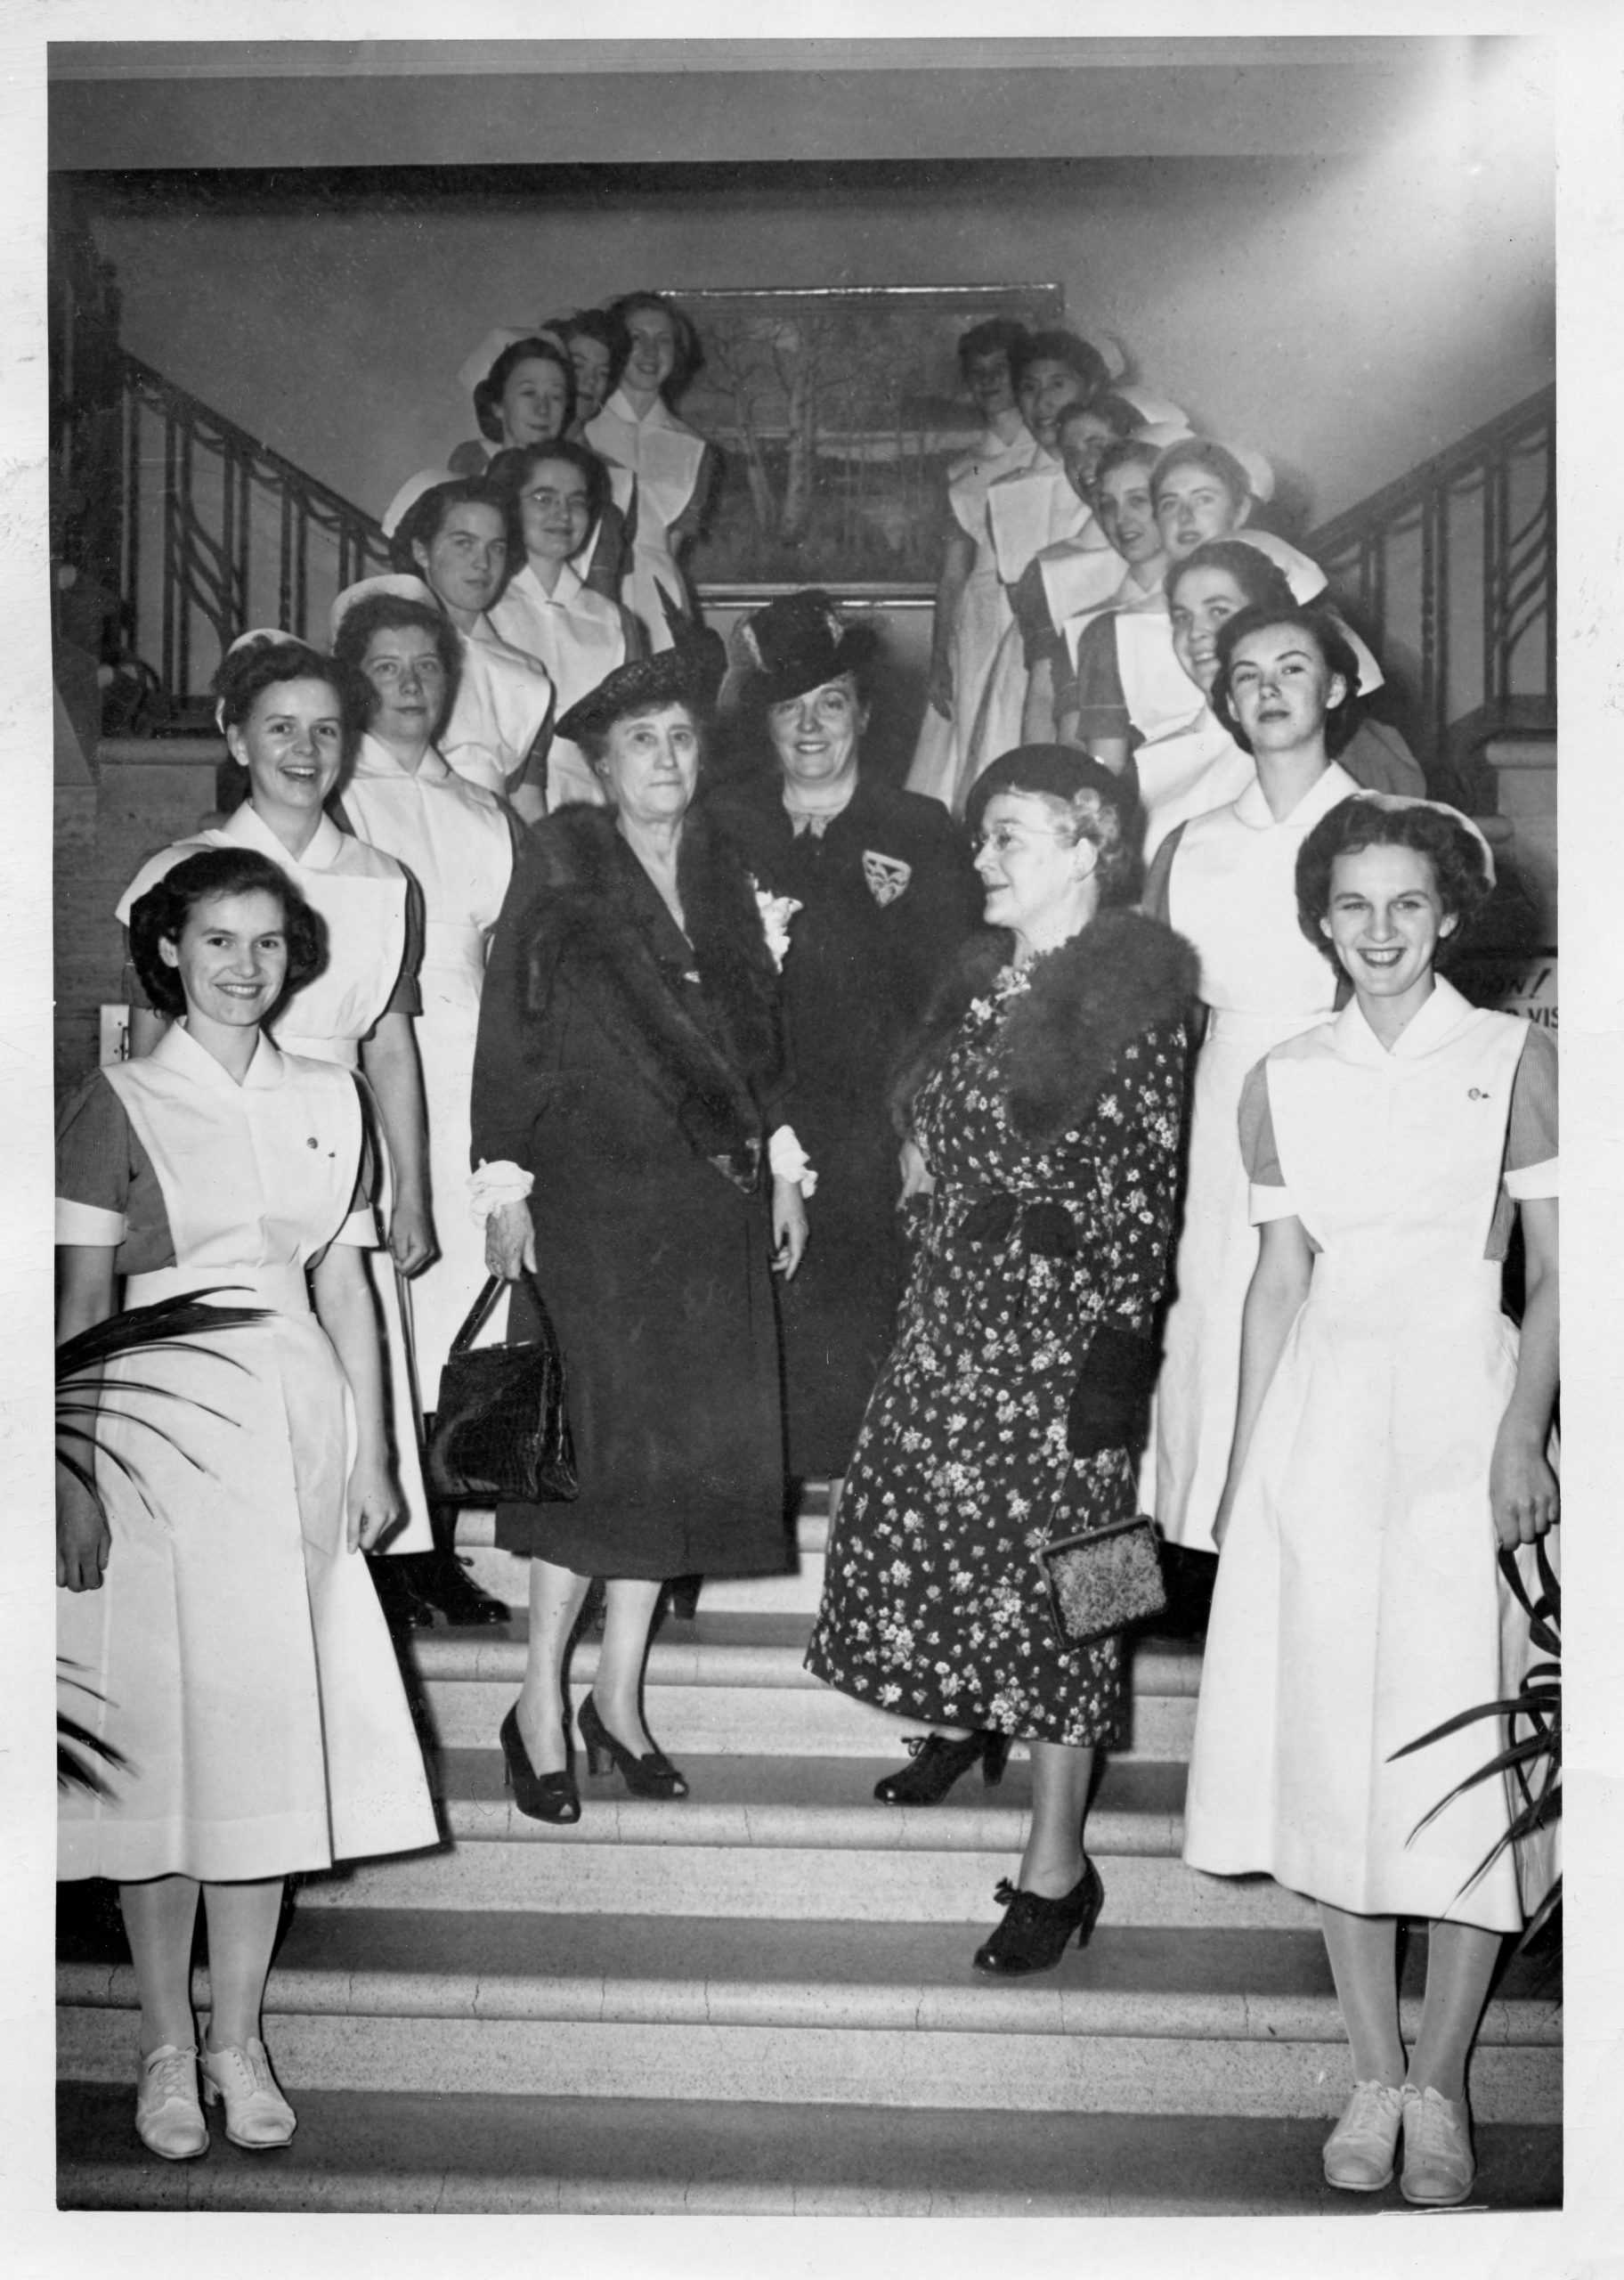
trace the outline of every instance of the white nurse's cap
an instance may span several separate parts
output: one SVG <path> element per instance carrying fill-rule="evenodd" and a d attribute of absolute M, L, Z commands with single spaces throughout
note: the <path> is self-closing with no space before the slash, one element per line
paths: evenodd
<path fill-rule="evenodd" d="M 422 470 L 410 477 L 400 488 L 380 517 L 380 525 L 386 536 L 392 537 L 408 511 L 424 493 L 440 484 L 459 479 L 450 468 L 437 468 Z"/>
<path fill-rule="evenodd" d="M 385 594 L 423 603 L 436 610 L 439 607 L 430 589 L 421 579 L 409 574 L 382 574 L 355 582 L 340 592 L 332 605 L 329 623 L 331 639 L 336 641 L 341 624 L 356 604 L 374 595 Z"/>

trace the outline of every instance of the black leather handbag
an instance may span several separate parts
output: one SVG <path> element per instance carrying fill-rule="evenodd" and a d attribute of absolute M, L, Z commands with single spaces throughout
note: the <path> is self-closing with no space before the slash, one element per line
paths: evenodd
<path fill-rule="evenodd" d="M 579 1487 L 567 1410 L 565 1361 L 533 1275 L 524 1275 L 538 1317 L 540 1334 L 532 1340 L 472 1349 L 472 1342 L 505 1284 L 500 1277 L 490 1276 L 455 1338 L 442 1372 L 434 1422 L 425 1457 L 429 1493 L 437 1502 L 463 1502 L 509 1499 L 535 1502 L 562 1502 L 575 1500 Z"/>

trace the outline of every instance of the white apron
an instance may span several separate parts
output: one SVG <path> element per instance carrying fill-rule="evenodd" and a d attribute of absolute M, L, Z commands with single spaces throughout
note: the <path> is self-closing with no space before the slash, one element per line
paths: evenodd
<path fill-rule="evenodd" d="M 1321 1250 L 1258 1420 L 1221 1564 L 1207 1642 L 1187 1808 L 1186 1859 L 1219 1874 L 1264 1870 L 1286 1885 L 1356 1913 L 1442 1917 L 1512 1932 L 1541 1898 L 1553 1865 L 1503 1854 L 1485 1877 L 1459 1892 L 1509 1824 L 1503 1781 L 1470 1789 L 1413 1838 L 1423 1815 L 1504 1746 L 1499 1722 L 1485 1721 L 1393 1764 L 1393 1753 L 1458 1713 L 1514 1691 L 1529 1660 L 1525 1624 L 1498 1575 L 1487 1480 L 1495 1437 L 1514 1383 L 1517 1335 L 1500 1310 L 1500 1266 L 1482 1257 L 1500 1179 L 1513 1081 L 1527 1030 L 1515 1018 L 1474 1009 L 1442 982 L 1387 1053 L 1355 1005 L 1270 1059 L 1267 1083 L 1285 1189 L 1258 1188 L 1260 1217 L 1293 1211 Z M 1532 1584 L 1533 1552 L 1519 1555 Z"/>
<path fill-rule="evenodd" d="M 1008 596 L 998 574 L 986 508 L 989 486 L 1003 475 L 1031 465 L 1039 447 L 1023 425 L 1007 445 L 989 429 L 971 457 L 954 464 L 948 474 L 948 502 L 958 525 L 976 544 L 976 557 L 961 596 L 952 639 L 954 718 L 946 721 L 928 702 L 905 788 L 938 799 L 950 809 L 963 806 L 961 792 L 970 742 L 988 673 L 1003 635 L 1014 623 Z"/>
<path fill-rule="evenodd" d="M 561 566 L 555 592 L 549 597 L 528 562 L 511 582 L 489 618 L 502 640 L 539 660 L 555 687 L 556 714 L 562 716 L 626 661 L 626 625 L 617 607 L 584 585 L 572 563 Z M 548 751 L 546 793 L 548 811 L 569 802 L 605 803 L 605 793 L 579 745 L 555 735 Z"/>
<path fill-rule="evenodd" d="M 686 588 L 670 544 L 670 532 L 694 500 L 703 460 L 706 443 L 659 401 L 641 418 L 619 387 L 582 434 L 589 445 L 609 462 L 631 471 L 637 483 L 637 514 L 630 567 L 622 583 L 621 600 L 642 624 L 652 651 L 665 650 L 674 645 L 660 596 L 663 589 L 676 607 L 686 610 Z"/>
<path fill-rule="evenodd" d="M 1164 608 L 1119 615 L 1114 623 L 1118 668 L 1129 717 L 1144 739 L 1133 755 L 1148 827 L 1142 851 L 1148 862 L 1171 830 L 1186 818 L 1232 802 L 1256 778 L 1255 766 L 1212 713 L 1197 684 L 1183 672 L 1173 646 L 1170 618 Z"/>
<path fill-rule="evenodd" d="M 222 825 L 165 851 L 144 865 L 117 908 L 122 924 L 140 894 L 190 854 L 206 847 L 251 847 L 279 865 L 326 921 L 329 938 L 327 969 L 296 994 L 275 1025 L 276 1040 L 284 1051 L 358 1069 L 361 1043 L 384 1011 L 399 976 L 405 947 L 407 877 L 393 857 L 340 830 L 324 815 L 302 858 L 294 859 L 247 802 Z M 407 1523 L 383 1549 L 392 1553 L 415 1553 L 433 1549 L 433 1535 L 418 1449 L 418 1413 L 397 1275 L 386 1249 L 369 1252 L 367 1263 L 385 1328 L 388 1421 L 408 1514 Z M 380 1163 L 379 1223 L 386 1238 L 393 1189 L 393 1168 L 380 1125 L 373 1130 Z"/>
<path fill-rule="evenodd" d="M 127 1278 L 126 1306 L 135 1307 L 217 1284 L 239 1285 L 218 1302 L 273 1307 L 270 1323 L 228 1331 L 199 1351 L 140 1352 L 110 1368 L 131 1390 L 108 1405 L 158 1420 L 180 1445 L 104 1413 L 100 1432 L 138 1473 L 147 1502 L 104 1460 L 97 1469 L 112 1536 L 102 1589 L 59 1596 L 59 1651 L 102 1699 L 65 1690 L 65 1705 L 131 1761 L 108 1802 L 70 1794 L 62 1800 L 60 1874 L 134 1881 L 175 1873 L 212 1882 L 266 1877 L 352 1857 L 431 1846 L 437 1837 L 419 1750 L 386 1628 L 363 1559 L 345 1550 L 345 1485 L 353 1454 L 353 1412 L 341 1367 L 307 1300 L 304 1267 L 331 1239 L 371 1242 L 370 1214 L 348 1216 L 362 1146 L 360 1101 L 353 1083 L 262 1043 L 240 1086 L 177 1025 L 147 1058 L 106 1070 L 158 1178 L 177 1254 L 175 1267 Z M 133 1390 L 137 1382 L 164 1387 L 182 1398 L 158 1401 Z"/>
<path fill-rule="evenodd" d="M 394 856 L 414 875 L 424 898 L 426 924 L 419 980 L 422 1010 L 414 1022 L 426 1100 L 429 1170 L 438 1257 L 406 1283 L 419 1401 L 426 1413 L 435 1408 L 440 1375 L 451 1342 L 485 1279 L 483 1234 L 467 1210 L 471 1084 L 479 1005 L 490 932 L 499 913 L 512 870 L 512 840 L 506 818 L 494 800 L 457 778 L 431 748 L 413 775 L 402 769 L 386 745 L 365 736 L 343 796 L 345 810 L 359 836 Z"/>
<path fill-rule="evenodd" d="M 1169 876 L 1169 924 L 1194 944 L 1201 964 L 1200 995 L 1210 1010 L 1206 1038 L 1198 1056 L 1190 1122 L 1186 1197 L 1156 1401 L 1155 1513 L 1169 1543 L 1211 1552 L 1211 1530 L 1226 1475 L 1238 1396 L 1241 1312 L 1258 1251 L 1237 1130 L 1237 1111 L 1246 1075 L 1271 1047 L 1324 1020 L 1334 1007 L 1337 981 L 1330 961 L 1310 945 L 1296 925 L 1295 859 L 1309 829 L 1355 787 L 1333 763 L 1285 821 L 1276 823 L 1255 781 L 1229 806 L 1188 823 Z"/>
<path fill-rule="evenodd" d="M 499 796 L 505 795 L 509 780 L 520 773 L 532 745 L 554 712 L 554 690 L 540 662 L 502 641 L 484 615 L 470 635 L 459 632 L 462 662 L 457 697 L 439 744 L 447 763 L 467 782 Z"/>

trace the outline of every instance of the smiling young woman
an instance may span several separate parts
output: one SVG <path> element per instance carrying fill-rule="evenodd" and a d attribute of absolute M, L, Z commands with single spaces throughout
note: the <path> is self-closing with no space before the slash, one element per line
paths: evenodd
<path fill-rule="evenodd" d="M 1543 1847 L 1509 1844 L 1509 1784 L 1472 1780 L 1485 1754 L 1476 1724 L 1408 1754 L 1407 1746 L 1463 1712 L 1518 1693 L 1531 1648 L 1496 1562 L 1497 1548 L 1534 1573 L 1531 1547 L 1558 1519 L 1559 1492 L 1547 1446 L 1559 1365 L 1555 1052 L 1544 1030 L 1470 1005 L 1436 971 L 1490 893 L 1493 861 L 1474 825 L 1434 802 L 1359 794 L 1323 815 L 1300 849 L 1295 876 L 1299 928 L 1354 992 L 1337 1017 L 1273 1048 L 1245 1080 L 1238 1127 L 1261 1250 L 1246 1302 L 1238 1415 L 1216 1530 L 1223 1546 L 1206 1653 L 1187 1805 L 1185 1858 L 1218 1875 L 1263 1872 L 1317 1900 L 1349 2040 L 1354 2090 L 1323 2157 L 1333 2186 L 1374 2193 L 1389 2182 L 1401 2131 L 1404 2196 L 1425 2206 L 1460 2203 L 1474 2182 L 1465 2066 L 1504 1934 L 1518 1930 L 1550 1885 L 1553 1864 Z M 1398 1917 L 1428 1919 L 1426 1997 L 1412 2051 L 1401 2040 L 1394 1956 Z M 1521 1338 L 1502 1313 L 1500 1270 L 1520 1212 L 1527 1261 Z"/>

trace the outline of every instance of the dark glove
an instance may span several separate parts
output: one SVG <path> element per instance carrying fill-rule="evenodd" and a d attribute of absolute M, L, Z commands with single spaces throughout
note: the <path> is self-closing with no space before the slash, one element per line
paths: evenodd
<path fill-rule="evenodd" d="M 1073 1457 L 1085 1457 L 1108 1450 L 1136 1448 L 1144 1436 L 1149 1404 L 1161 1361 L 1160 1350 L 1152 1340 L 1106 1324 L 1095 1329 L 1069 1401 L 1067 1444 Z"/>

